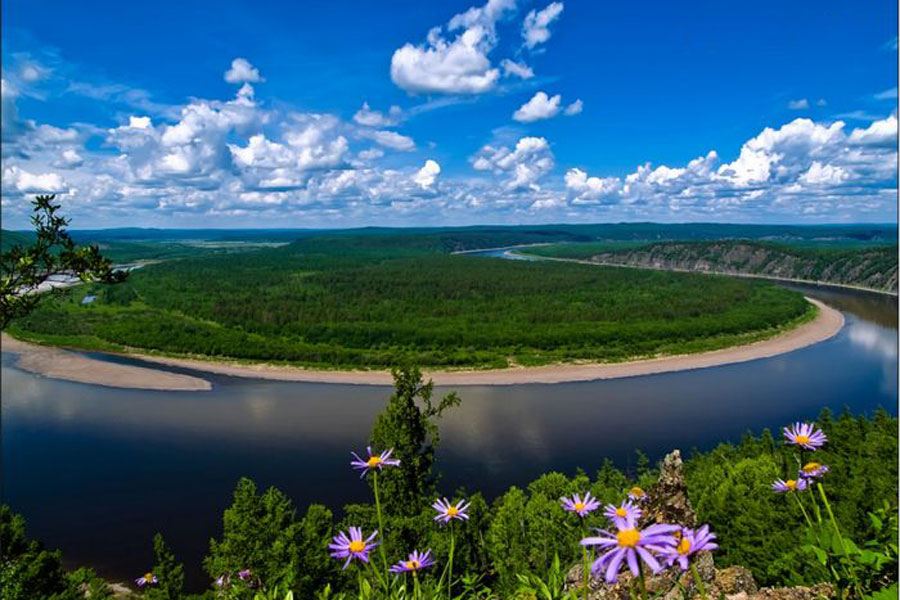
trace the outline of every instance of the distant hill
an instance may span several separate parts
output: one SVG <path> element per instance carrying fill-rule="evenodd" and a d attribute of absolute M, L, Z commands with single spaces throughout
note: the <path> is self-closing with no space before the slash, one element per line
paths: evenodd
<path fill-rule="evenodd" d="M 570 244 L 528 249 L 531 253 L 559 258 L 583 259 L 598 263 L 672 270 L 746 274 L 857 286 L 885 291 L 898 292 L 898 271 L 897 246 L 830 247 L 792 246 L 753 241 L 725 240 L 713 242 L 671 242 L 655 243 L 626 248 L 600 249 L 588 245 Z"/>
<path fill-rule="evenodd" d="M 31 243 L 35 239 L 35 235 L 31 232 L 27 232 L 13 231 L 4 229 L 0 231 L 0 250 L 6 251 L 13 246 L 18 245 L 26 245 Z"/>

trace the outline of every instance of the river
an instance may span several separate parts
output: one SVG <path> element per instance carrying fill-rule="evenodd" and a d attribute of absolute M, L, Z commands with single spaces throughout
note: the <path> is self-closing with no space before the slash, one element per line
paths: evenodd
<path fill-rule="evenodd" d="M 113 580 L 131 579 L 151 566 L 153 534 L 160 530 L 186 565 L 191 588 L 201 589 L 208 583 L 199 567 L 210 537 L 220 533 L 221 516 L 239 476 L 250 476 L 262 486 L 276 485 L 300 506 L 319 501 L 334 507 L 368 498 L 367 488 L 348 467 L 350 450 L 363 450 L 373 420 L 390 393 L 389 387 L 275 382 L 203 375 L 214 383 L 212 392 L 174 392 L 123 390 L 49 379 L 15 369 L 13 354 L 2 355 L 2 499 L 27 518 L 30 534 L 63 551 L 68 565 L 89 565 Z M 777 357 L 700 370 L 595 382 L 457 388 L 463 403 L 442 420 L 439 465 L 444 474 L 443 486 L 448 492 L 460 484 L 493 497 L 512 485 L 523 485 L 546 470 L 595 470 L 606 456 L 626 468 L 634 465 L 634 449 L 641 448 L 654 459 L 671 449 L 707 449 L 722 441 L 738 439 L 743 432 L 815 417 L 823 407 L 869 414 L 880 406 L 897 413 L 897 298 L 882 295 L 818 287 L 792 286 L 845 312 L 846 326 L 836 337 L 820 344 Z"/>

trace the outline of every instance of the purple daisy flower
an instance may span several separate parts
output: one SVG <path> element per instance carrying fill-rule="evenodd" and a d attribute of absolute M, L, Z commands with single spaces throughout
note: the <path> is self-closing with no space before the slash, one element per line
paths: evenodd
<path fill-rule="evenodd" d="M 803 479 L 812 479 L 821 477 L 829 471 L 829 466 L 815 462 L 809 462 L 800 469 L 799 477 Z"/>
<path fill-rule="evenodd" d="M 230 583 L 230 576 L 226 574 L 222 574 L 213 582 L 216 587 L 222 588 L 226 586 Z"/>
<path fill-rule="evenodd" d="M 635 502 L 643 502 L 647 500 L 647 495 L 645 491 L 641 488 L 636 485 L 629 490 L 628 497 L 631 500 Z"/>
<path fill-rule="evenodd" d="M 148 572 L 135 580 L 136 585 L 142 588 L 148 585 L 156 585 L 158 582 L 158 578 L 152 572 Z"/>
<path fill-rule="evenodd" d="M 329 546 L 332 557 L 340 559 L 347 558 L 342 568 L 346 569 L 350 562 L 354 558 L 367 563 L 369 558 L 369 553 L 378 543 L 372 541 L 378 534 L 377 530 L 372 533 L 368 538 L 364 539 L 361 529 L 357 527 L 349 527 L 349 536 L 342 531 L 336 536 L 334 536 L 333 541 Z"/>
<path fill-rule="evenodd" d="M 371 447 L 366 448 L 368 456 L 365 460 L 354 452 L 350 452 L 354 458 L 350 465 L 355 469 L 362 471 L 361 478 L 365 476 L 370 470 L 375 469 L 381 470 L 385 466 L 399 466 L 401 460 L 389 458 L 394 450 L 389 449 L 378 454 L 373 454 Z"/>
<path fill-rule="evenodd" d="M 683 528 L 680 533 L 680 539 L 677 534 L 678 542 L 675 547 L 667 548 L 665 552 L 668 566 L 672 566 L 677 561 L 682 571 L 687 571 L 689 567 L 689 558 L 697 553 L 704 551 L 711 551 L 719 548 L 715 542 L 716 536 L 709 531 L 708 525 L 704 525 L 697 529 Z"/>
<path fill-rule="evenodd" d="M 434 565 L 434 561 L 431 556 L 430 549 L 423 553 L 416 551 L 410 553 L 407 560 L 398 562 L 389 569 L 390 572 L 398 574 L 409 572 L 416 572 Z"/>
<path fill-rule="evenodd" d="M 821 429 L 816 429 L 814 423 L 804 423 L 796 422 L 790 427 L 784 427 L 783 433 L 787 443 L 797 445 L 805 449 L 814 451 L 822 447 L 827 441 L 827 436 L 823 433 Z"/>
<path fill-rule="evenodd" d="M 604 509 L 604 515 L 614 523 L 620 520 L 631 519 L 632 522 L 637 522 L 642 515 L 642 510 L 631 501 L 626 500 L 618 507 L 612 504 L 607 505 Z"/>
<path fill-rule="evenodd" d="M 786 480 L 777 479 L 771 486 L 775 492 L 782 493 L 800 491 L 807 489 L 808 484 L 806 479 L 802 478 L 795 480 L 792 479 Z"/>
<path fill-rule="evenodd" d="M 461 500 L 454 505 L 449 502 L 446 497 L 435 501 L 432 507 L 439 513 L 433 520 L 446 524 L 453 520 L 468 520 L 469 516 L 466 512 L 471 504 Z"/>
<path fill-rule="evenodd" d="M 238 572 L 238 577 L 243 581 L 248 581 L 251 577 L 251 570 L 249 569 L 244 569 Z"/>
<path fill-rule="evenodd" d="M 668 548 L 676 546 L 676 540 L 673 533 L 680 530 L 680 526 L 663 524 L 654 524 L 643 530 L 638 530 L 634 521 L 630 519 L 622 519 L 615 523 L 618 532 L 613 532 L 598 530 L 600 536 L 584 538 L 580 543 L 585 546 L 598 546 L 606 551 L 592 565 L 592 572 L 596 575 L 603 572 L 607 583 L 616 583 L 622 565 L 624 561 L 633 575 L 637 578 L 640 573 L 638 563 L 639 559 L 645 563 L 655 575 L 663 569 L 653 553 L 666 553 Z"/>
<path fill-rule="evenodd" d="M 600 502 L 589 493 L 588 491 L 583 498 L 578 494 L 574 494 L 571 498 L 560 498 L 564 510 L 576 513 L 579 517 L 583 517 L 600 507 Z"/>

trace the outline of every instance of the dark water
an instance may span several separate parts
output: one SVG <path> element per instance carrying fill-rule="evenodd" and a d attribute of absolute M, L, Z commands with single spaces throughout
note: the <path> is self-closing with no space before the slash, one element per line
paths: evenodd
<path fill-rule="evenodd" d="M 198 568 L 211 536 L 218 535 L 221 516 L 237 478 L 246 474 L 263 486 L 278 485 L 301 507 L 316 500 L 337 507 L 347 502 L 367 499 L 366 488 L 348 468 L 349 451 L 363 449 L 373 419 L 390 393 L 385 387 L 267 382 L 214 376 L 212 392 L 155 392 L 120 390 L 47 379 L 16 370 L 12 355 L 5 354 L 2 371 L 2 499 L 27 517 L 31 533 L 53 547 L 61 548 L 69 564 L 87 564 L 113 579 L 134 578 L 151 564 L 151 535 L 160 530 L 187 565 L 192 586 L 202 588 L 208 583 Z M 546 470 L 594 470 L 605 456 L 628 468 L 638 447 L 656 458 L 673 447 L 706 449 L 723 440 L 736 440 L 744 432 L 816 416 L 823 406 L 868 414 L 880 406 L 897 413 L 897 299 L 884 296 L 816 288 L 804 290 L 846 312 L 847 327 L 832 340 L 782 356 L 729 366 L 620 380 L 564 384 L 458 388 L 464 403 L 441 423 L 443 442 L 439 456 L 447 491 L 461 484 L 493 496 L 514 484 L 524 484 Z"/>

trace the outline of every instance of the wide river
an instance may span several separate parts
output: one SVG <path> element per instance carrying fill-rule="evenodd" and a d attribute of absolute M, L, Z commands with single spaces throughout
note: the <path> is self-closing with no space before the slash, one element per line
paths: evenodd
<path fill-rule="evenodd" d="M 62 549 L 67 565 L 89 565 L 113 580 L 131 579 L 150 567 L 152 534 L 162 532 L 186 566 L 192 589 L 208 585 L 199 567 L 210 537 L 219 535 L 222 512 L 240 475 L 282 489 L 301 507 L 319 501 L 336 508 L 347 502 L 368 499 L 367 488 L 349 468 L 349 451 L 363 451 L 373 418 L 384 405 L 391 389 L 377 386 L 290 383 L 201 375 L 214 383 L 211 392 L 158 392 L 116 389 L 49 379 L 15 369 L 13 355 L 2 355 L 2 499 L 27 518 L 30 533 L 51 547 Z M 594 382 L 458 388 L 463 404 L 442 419 L 439 458 L 445 491 L 462 485 L 494 497 L 512 485 L 522 485 L 549 469 L 572 473 L 578 466 L 592 473 L 606 456 L 625 468 L 633 466 L 637 447 L 656 459 L 671 448 L 707 449 L 722 441 L 738 439 L 746 431 L 777 427 L 795 419 L 814 419 L 823 407 L 869 414 L 880 406 L 897 413 L 897 298 L 880 295 L 804 286 L 803 291 L 845 312 L 846 328 L 826 342 L 774 358 L 693 371 Z"/>

